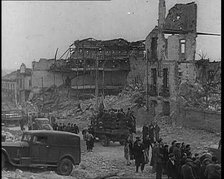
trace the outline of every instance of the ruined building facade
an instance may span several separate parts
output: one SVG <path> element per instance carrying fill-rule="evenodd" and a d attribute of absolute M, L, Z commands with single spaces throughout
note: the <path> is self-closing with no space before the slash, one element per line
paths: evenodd
<path fill-rule="evenodd" d="M 72 93 L 78 95 L 76 96 L 81 96 L 85 94 L 90 94 L 94 95 L 97 87 L 99 96 L 100 95 L 117 94 L 124 88 L 127 83 L 127 77 L 131 69 L 130 60 L 134 61 L 139 58 L 144 58 L 144 46 L 143 42 L 129 42 L 123 39 L 105 40 L 107 41 L 96 40 L 92 38 L 87 39 L 75 41 L 73 45 L 69 49 L 69 57 L 65 61 L 59 60 L 55 61 L 50 67 L 49 72 L 60 75 L 63 74 L 70 83 L 69 84 L 72 90 Z M 134 73 L 131 78 L 136 77 Z"/>
<path fill-rule="evenodd" d="M 170 109 L 175 107 L 175 103 L 177 96 L 178 87 L 180 83 L 187 81 L 194 82 L 196 79 L 195 54 L 196 50 L 196 39 L 197 35 L 196 31 L 197 17 L 197 6 L 195 3 L 181 4 L 177 4 L 172 8 L 171 8 L 166 17 L 166 9 L 165 0 L 159 0 L 159 14 L 158 24 L 149 34 L 146 38 L 145 44 L 146 54 L 146 60 L 148 60 L 148 70 L 146 70 L 146 74 L 144 82 L 148 91 L 149 104 L 154 110 L 155 115 L 159 113 L 163 113 L 164 115 L 168 115 L 175 109 Z"/>

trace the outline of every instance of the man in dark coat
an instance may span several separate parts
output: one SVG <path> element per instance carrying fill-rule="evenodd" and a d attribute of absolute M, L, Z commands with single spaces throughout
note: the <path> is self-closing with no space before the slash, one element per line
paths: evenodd
<path fill-rule="evenodd" d="M 194 170 L 195 176 L 196 179 L 200 179 L 201 165 L 200 158 L 199 160 L 199 155 L 197 152 L 194 157 L 193 163 L 195 164 Z"/>
<path fill-rule="evenodd" d="M 156 147 L 155 154 L 156 169 L 155 167 L 156 171 L 156 179 L 162 179 L 162 172 L 164 163 L 162 162 L 164 161 L 163 154 L 163 144 L 161 140 L 159 140 L 159 144 L 157 149 Z"/>
<path fill-rule="evenodd" d="M 134 155 L 136 168 L 136 174 L 138 171 L 140 165 L 141 167 L 141 171 L 143 172 L 145 164 L 144 161 L 144 146 L 141 141 L 140 137 L 136 137 L 136 141 L 133 148 Z"/>
<path fill-rule="evenodd" d="M 173 153 L 173 149 L 176 145 L 176 141 L 177 142 L 175 139 L 173 142 L 172 140 L 171 147 L 169 149 L 169 154 L 172 153 Z"/>
<path fill-rule="evenodd" d="M 156 148 L 160 147 L 157 145 L 160 145 L 156 142 L 154 142 L 152 148 L 152 154 L 151 159 L 150 166 L 152 166 L 152 173 L 154 173 L 156 168 L 156 161 L 155 163 L 156 159 L 155 154 L 156 154 L 156 150 L 159 150 Z"/>
<path fill-rule="evenodd" d="M 171 153 L 170 155 L 169 153 L 169 158 L 166 166 L 167 170 L 167 173 L 168 179 L 177 179 L 177 173 L 176 164 L 175 157 L 173 153 Z"/>
<path fill-rule="evenodd" d="M 79 129 L 77 125 L 75 123 L 74 125 L 74 130 L 75 134 L 78 134 L 79 133 Z M 91 131 L 90 132 L 93 136 L 93 132 Z"/>
<path fill-rule="evenodd" d="M 143 144 L 144 142 L 145 137 L 149 134 L 148 131 L 149 133 L 149 129 L 147 125 L 145 124 L 144 123 L 142 130 L 143 140 Z"/>
<path fill-rule="evenodd" d="M 208 178 L 206 179 L 221 179 L 221 165 L 217 163 L 218 160 L 217 159 L 214 155 L 212 158 L 212 163 L 211 163 L 206 166 L 205 173 L 204 175 Z"/>
<path fill-rule="evenodd" d="M 63 131 L 63 128 L 62 123 L 59 123 L 58 129 L 59 131 Z"/>
<path fill-rule="evenodd" d="M 184 142 L 182 142 L 181 145 L 181 156 L 182 156 L 184 152 L 185 154 L 185 149 L 186 147 Z"/>
<path fill-rule="evenodd" d="M 194 165 L 192 160 L 188 158 L 187 160 L 186 158 L 186 162 L 181 168 L 181 175 L 182 179 L 196 179 L 193 173 L 193 169 Z"/>
<path fill-rule="evenodd" d="M 149 158 L 149 154 L 150 146 L 152 146 L 151 143 L 149 136 L 150 135 L 146 135 L 145 139 L 144 137 L 143 139 L 143 143 L 145 151 L 145 152 L 148 158 Z"/>
<path fill-rule="evenodd" d="M 169 159 L 168 145 L 164 145 L 163 150 L 163 158 L 164 162 L 163 169 L 165 175 L 167 172 L 167 170 L 166 165 Z"/>
<path fill-rule="evenodd" d="M 66 125 L 63 123 L 62 127 L 62 131 L 66 131 Z"/>
<path fill-rule="evenodd" d="M 71 127 L 69 122 L 65 128 L 66 133 L 67 132 L 71 132 Z"/>
<path fill-rule="evenodd" d="M 152 121 L 148 127 L 149 132 L 148 133 L 151 140 L 151 143 L 155 142 L 154 141 L 154 127 L 152 123 Z"/>
<path fill-rule="evenodd" d="M 180 178 L 181 172 L 181 167 L 180 163 L 181 159 L 181 154 L 180 143 L 178 143 L 180 142 L 176 143 L 176 147 L 175 145 L 173 149 L 173 154 L 175 155 L 176 163 L 178 170 L 178 178 Z"/>

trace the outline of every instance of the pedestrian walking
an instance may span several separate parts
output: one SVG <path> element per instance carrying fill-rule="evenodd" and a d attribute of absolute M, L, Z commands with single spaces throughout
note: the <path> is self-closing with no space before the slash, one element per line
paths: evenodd
<path fill-rule="evenodd" d="M 152 154 L 151 159 L 150 166 L 152 166 L 152 173 L 154 173 L 156 168 L 156 156 L 155 158 L 156 151 L 158 147 L 158 143 L 156 142 L 154 142 L 152 148 Z"/>
<path fill-rule="evenodd" d="M 164 163 L 162 162 L 164 161 L 163 156 L 163 145 L 162 141 L 159 140 L 159 142 L 158 146 L 155 151 L 155 157 L 156 169 L 155 167 L 156 171 L 156 179 L 162 179 L 162 175 L 163 167 Z"/>
<path fill-rule="evenodd" d="M 167 166 L 166 168 L 167 164 L 167 163 L 169 159 L 168 145 L 164 145 L 163 150 L 163 161 L 164 159 L 163 168 L 163 174 L 166 174 L 167 172 Z"/>
<path fill-rule="evenodd" d="M 149 154 L 150 146 L 152 146 L 148 133 L 144 139 L 143 138 L 143 143 L 146 157 L 147 161 L 148 159 L 147 164 L 149 160 Z"/>
<path fill-rule="evenodd" d="M 86 131 L 84 139 L 86 140 L 87 152 L 92 152 L 92 151 L 94 144 L 94 138 L 92 134 L 87 131 Z"/>
<path fill-rule="evenodd" d="M 140 137 L 136 137 L 136 141 L 134 145 L 133 152 L 134 150 L 134 155 L 136 168 L 136 172 L 137 174 L 140 166 L 142 173 L 144 170 L 145 163 L 144 160 L 144 146 L 141 141 Z"/>

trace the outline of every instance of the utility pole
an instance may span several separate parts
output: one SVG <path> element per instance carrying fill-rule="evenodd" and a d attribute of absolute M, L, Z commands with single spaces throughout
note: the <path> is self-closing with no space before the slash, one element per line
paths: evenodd
<path fill-rule="evenodd" d="M 42 107 L 42 112 L 44 108 L 44 96 L 43 83 L 43 77 L 41 78 L 42 82 L 42 96 L 43 100 Z"/>
<path fill-rule="evenodd" d="M 14 88 L 15 92 L 15 100 L 16 106 L 18 106 L 17 97 L 17 84 L 16 83 L 14 84 L 15 90 Z"/>
<path fill-rule="evenodd" d="M 54 64 L 56 64 L 56 60 L 58 49 L 58 47 L 55 54 L 55 56 L 54 61 L 55 59 Z M 53 72 L 54 74 L 54 87 L 55 85 L 55 71 Z"/>
<path fill-rule="evenodd" d="M 146 107 L 147 113 L 149 110 L 149 106 L 148 91 L 149 91 L 148 86 L 148 49 L 147 49 L 145 57 L 146 59 Z"/>
<path fill-rule="evenodd" d="M 105 68 L 104 69 L 105 61 L 105 49 L 104 47 L 103 54 L 103 75 L 102 73 L 103 77 L 103 100 L 105 96 L 104 90 L 105 86 L 104 87 L 105 79 L 105 70 L 104 72 Z"/>
<path fill-rule="evenodd" d="M 95 90 L 96 104 L 96 109 L 98 112 L 98 95 L 99 91 L 98 86 L 98 57 L 97 55 L 96 62 L 96 71 L 95 84 Z"/>

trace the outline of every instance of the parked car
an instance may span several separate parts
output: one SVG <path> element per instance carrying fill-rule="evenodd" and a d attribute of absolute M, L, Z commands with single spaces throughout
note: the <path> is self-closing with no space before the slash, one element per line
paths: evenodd
<path fill-rule="evenodd" d="M 50 120 L 47 118 L 35 118 L 33 122 L 33 127 L 32 125 L 33 130 L 53 130 L 53 128 L 50 123 Z"/>
<path fill-rule="evenodd" d="M 51 167 L 55 168 L 58 174 L 63 175 L 70 175 L 73 169 L 73 165 L 77 165 L 81 162 L 81 158 L 80 137 L 77 135 L 72 133 L 59 131 L 39 130 L 33 130 L 29 131 L 24 131 L 21 141 L 17 142 L 2 142 L 2 170 L 7 162 L 14 166 L 23 167 Z"/>

